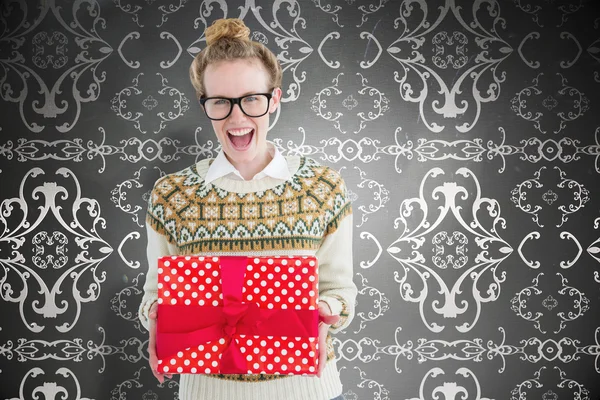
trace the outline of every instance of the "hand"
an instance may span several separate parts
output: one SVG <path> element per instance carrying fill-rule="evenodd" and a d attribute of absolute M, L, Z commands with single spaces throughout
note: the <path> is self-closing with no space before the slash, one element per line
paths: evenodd
<path fill-rule="evenodd" d="M 341 317 L 338 315 L 333 315 L 329 306 L 324 302 L 320 301 L 318 304 L 319 318 L 320 320 L 318 329 L 319 335 L 319 340 L 318 344 L 319 350 L 319 356 L 317 376 L 320 378 L 323 370 L 327 361 L 327 357 L 326 340 L 329 328 L 331 325 L 337 323 Z"/>
<path fill-rule="evenodd" d="M 163 374 L 158 372 L 158 360 L 156 352 L 156 330 L 157 308 L 157 303 L 155 302 L 151 307 L 149 311 L 149 342 L 148 346 L 149 360 L 150 367 L 153 374 L 156 378 L 161 384 L 164 382 L 164 377 L 172 378 L 172 374 Z"/>

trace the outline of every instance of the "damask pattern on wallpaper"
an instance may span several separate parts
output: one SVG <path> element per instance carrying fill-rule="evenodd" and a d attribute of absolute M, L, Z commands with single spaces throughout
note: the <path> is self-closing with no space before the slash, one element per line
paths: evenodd
<path fill-rule="evenodd" d="M 278 0 L 274 2 L 251 0 L 5 0 L 0 5 L 0 293 L 0 399 L 177 399 L 177 377 L 159 385 L 147 368 L 147 334 L 137 316 L 146 267 L 144 214 L 151 186 L 160 177 L 220 152 L 220 146 L 200 109 L 186 72 L 193 56 L 205 46 L 204 30 L 217 18 L 239 17 L 251 28 L 251 37 L 275 51 L 284 70 L 282 107 L 272 116 L 270 138 L 282 153 L 309 156 L 340 171 L 348 185 L 354 211 L 355 281 L 359 290 L 356 318 L 350 328 L 334 337 L 346 400 L 444 399 L 591 399 L 600 396 L 600 325 L 596 316 L 600 291 L 600 77 L 600 8 L 590 0 Z"/>

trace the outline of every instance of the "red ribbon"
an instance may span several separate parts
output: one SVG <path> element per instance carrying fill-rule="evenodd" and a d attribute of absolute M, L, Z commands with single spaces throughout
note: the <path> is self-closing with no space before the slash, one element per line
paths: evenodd
<path fill-rule="evenodd" d="M 318 310 L 262 309 L 252 302 L 242 302 L 242 291 L 247 264 L 247 257 L 221 256 L 220 260 L 223 300 L 223 307 L 172 305 L 162 304 L 158 306 L 156 348 L 158 359 L 165 360 L 173 357 L 180 351 L 208 342 L 225 338 L 226 342 L 220 362 L 220 372 L 224 374 L 248 374 L 247 363 L 239 348 L 239 340 L 233 336 L 238 335 L 281 336 L 304 337 L 318 337 Z"/>

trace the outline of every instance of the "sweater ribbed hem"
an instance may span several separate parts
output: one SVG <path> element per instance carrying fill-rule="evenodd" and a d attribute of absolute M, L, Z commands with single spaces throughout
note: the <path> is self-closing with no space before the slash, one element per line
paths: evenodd
<path fill-rule="evenodd" d="M 311 376 L 289 376 L 283 379 L 261 382 L 245 382 L 224 380 L 203 375 L 181 374 L 179 400 L 269 400 L 273 399 L 282 400 L 330 400 L 342 394 L 342 386 L 335 359 L 328 362 L 321 377 Z"/>

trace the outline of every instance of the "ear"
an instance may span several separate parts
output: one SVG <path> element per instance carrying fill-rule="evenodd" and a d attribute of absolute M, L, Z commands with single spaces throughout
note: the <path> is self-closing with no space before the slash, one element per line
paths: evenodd
<path fill-rule="evenodd" d="M 273 90 L 273 95 L 271 99 L 271 104 L 269 109 L 269 113 L 272 113 L 276 111 L 279 106 L 281 100 L 282 94 L 282 89 L 278 87 Z"/>

